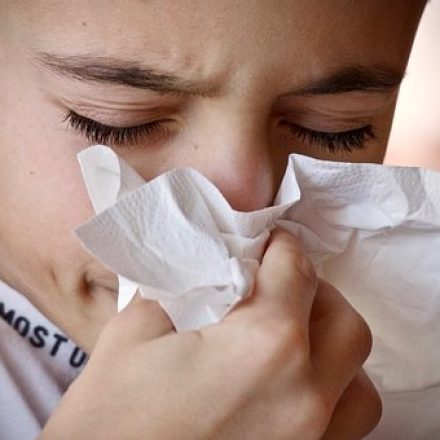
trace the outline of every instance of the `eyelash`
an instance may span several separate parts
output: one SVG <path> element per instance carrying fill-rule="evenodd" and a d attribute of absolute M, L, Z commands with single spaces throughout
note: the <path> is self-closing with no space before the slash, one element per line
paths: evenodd
<path fill-rule="evenodd" d="M 369 125 L 355 129 L 343 132 L 322 132 L 308 129 L 304 127 L 295 124 L 287 123 L 292 133 L 309 144 L 313 144 L 323 149 L 326 149 L 332 153 L 335 153 L 339 151 L 347 152 L 349 153 L 364 148 L 367 141 L 375 139 L 376 136 L 372 125 Z"/>
<path fill-rule="evenodd" d="M 167 131 L 163 125 L 165 121 L 155 121 L 137 126 L 127 127 L 113 127 L 85 117 L 80 115 L 70 109 L 65 116 L 63 121 L 68 123 L 73 130 L 85 136 L 90 141 L 95 143 L 117 145 L 115 146 L 131 145 L 135 145 L 143 138 L 154 138 L 166 135 Z"/>
<path fill-rule="evenodd" d="M 73 130 L 83 135 L 90 141 L 95 143 L 117 145 L 115 146 L 131 145 L 135 145 L 143 138 L 157 138 L 168 134 L 167 130 L 163 125 L 165 121 L 155 121 L 137 126 L 129 127 L 113 127 L 85 117 L 80 115 L 70 109 L 65 116 L 63 121 L 68 123 Z M 376 138 L 372 125 L 367 126 L 343 132 L 322 132 L 309 129 L 286 121 L 285 123 L 293 134 L 309 144 L 313 144 L 332 153 L 337 153 L 338 151 L 351 152 L 355 150 L 364 148 L 367 141 Z"/>

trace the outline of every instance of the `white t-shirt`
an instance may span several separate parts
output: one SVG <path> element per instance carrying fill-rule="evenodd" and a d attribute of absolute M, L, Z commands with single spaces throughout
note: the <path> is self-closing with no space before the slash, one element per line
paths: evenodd
<path fill-rule="evenodd" d="M 86 354 L 78 347 L 20 294 L 0 281 L 0 440 L 23 440 L 34 439 L 39 433 L 70 383 L 75 379 L 87 361 Z"/>

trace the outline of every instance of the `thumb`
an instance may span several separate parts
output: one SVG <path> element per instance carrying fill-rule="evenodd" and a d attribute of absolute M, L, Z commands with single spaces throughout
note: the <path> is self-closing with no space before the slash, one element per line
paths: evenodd
<path fill-rule="evenodd" d="M 278 320 L 282 318 L 293 320 L 302 326 L 307 327 L 318 283 L 318 279 L 312 264 L 303 251 L 297 239 L 287 232 L 279 228 L 273 232 L 267 248 L 260 268 L 257 274 L 254 293 L 231 313 L 231 318 L 238 314 L 247 314 L 252 320 L 267 319 Z"/>

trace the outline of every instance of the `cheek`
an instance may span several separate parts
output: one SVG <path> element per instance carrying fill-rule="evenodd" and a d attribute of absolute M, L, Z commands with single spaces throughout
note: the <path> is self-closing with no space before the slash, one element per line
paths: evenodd
<path fill-rule="evenodd" d="M 3 271 L 20 272 L 20 277 L 32 271 L 50 272 L 55 261 L 68 260 L 71 255 L 81 253 L 82 249 L 71 231 L 93 214 L 82 180 L 76 156 L 79 147 L 73 144 L 64 130 L 59 128 L 59 117 L 47 104 L 47 110 L 36 92 L 30 91 L 26 95 L 26 103 L 15 100 L 8 105 L 8 113 L 0 116 L 6 123 L 0 135 L 0 226 L 0 278 Z M 84 252 L 81 258 L 87 258 Z M 78 267 L 80 260 L 74 263 Z"/>

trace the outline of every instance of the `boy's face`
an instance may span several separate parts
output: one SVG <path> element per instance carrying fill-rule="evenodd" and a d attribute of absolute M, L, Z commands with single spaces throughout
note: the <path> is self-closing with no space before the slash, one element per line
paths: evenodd
<path fill-rule="evenodd" d="M 30 298 L 40 309 L 84 347 L 90 349 L 103 324 L 115 310 L 116 278 L 85 253 L 71 231 L 93 214 L 82 180 L 75 155 L 83 148 L 94 143 L 108 143 L 147 180 L 173 167 L 192 166 L 213 181 L 237 210 L 255 210 L 270 205 L 285 168 L 288 154 L 296 152 L 324 159 L 359 162 L 382 162 L 398 91 L 424 0 L 328 0 L 247 0 L 126 0 L 29 1 L 0 0 L 0 277 Z"/>

